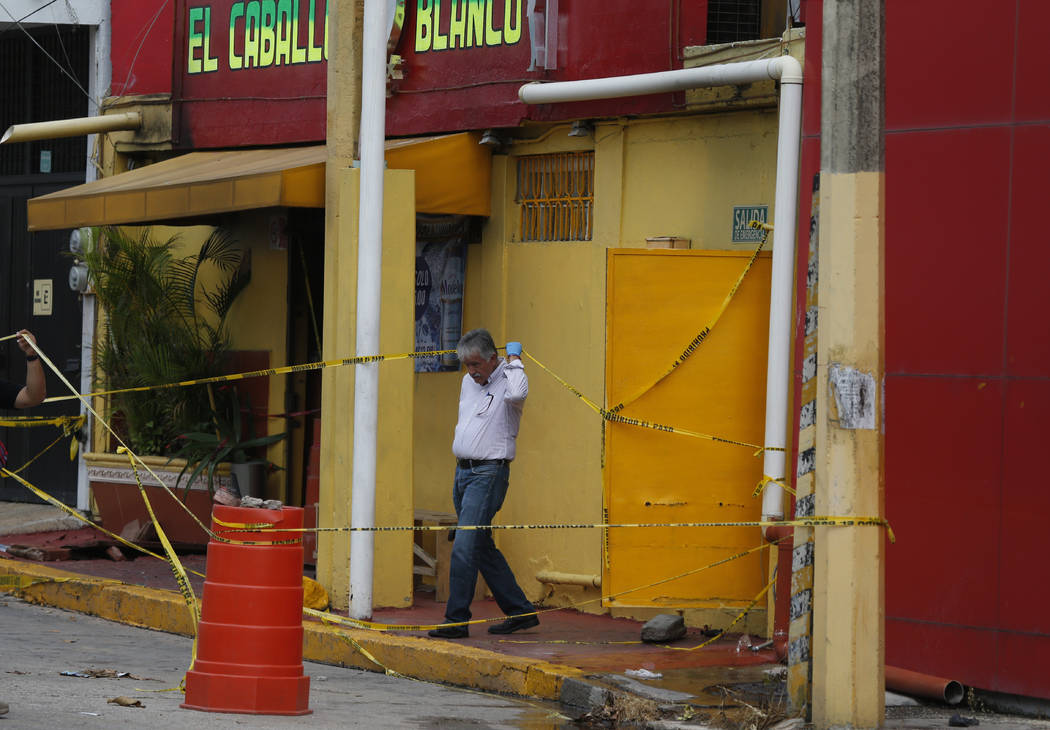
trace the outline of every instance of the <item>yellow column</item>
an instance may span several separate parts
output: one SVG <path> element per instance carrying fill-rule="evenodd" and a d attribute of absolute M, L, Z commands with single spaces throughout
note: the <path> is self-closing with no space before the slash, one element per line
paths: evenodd
<path fill-rule="evenodd" d="M 328 359 L 353 354 L 355 345 L 354 324 L 356 320 L 356 230 L 348 231 L 341 218 L 351 209 L 357 211 L 357 187 L 349 191 L 343 181 L 355 157 L 360 124 L 360 67 L 363 0 L 329 3 L 330 36 L 327 88 L 327 144 L 323 338 L 323 358 Z M 354 372 L 352 366 L 322 372 L 322 427 L 318 521 L 320 527 L 340 527 L 349 525 L 352 454 Z M 348 607 L 348 576 L 349 532 L 321 533 L 317 537 L 317 578 L 329 592 L 334 607 Z"/>
<path fill-rule="evenodd" d="M 324 360 L 355 355 L 359 169 L 353 168 L 360 125 L 360 63 L 363 2 L 329 4 L 329 21 L 332 27 L 328 79 L 328 158 L 326 172 L 326 221 L 323 338 Z M 413 171 L 395 170 L 385 172 L 382 279 L 381 352 L 404 353 L 414 350 L 415 183 Z M 382 363 L 380 377 L 376 499 L 376 525 L 411 525 L 413 517 L 412 444 L 414 368 L 411 359 Z M 321 527 L 346 527 L 350 522 L 353 429 L 354 367 L 327 368 L 322 375 L 322 424 L 319 522 Z M 373 601 L 376 607 L 411 605 L 412 595 L 412 533 L 408 532 L 382 533 L 376 538 Z M 334 608 L 348 607 L 349 532 L 321 532 L 318 537 L 317 579 L 328 589 Z"/>
<path fill-rule="evenodd" d="M 823 173 L 821 177 L 822 210 L 821 214 L 820 309 L 817 399 L 817 428 L 816 511 L 817 515 L 882 516 L 884 497 L 882 466 L 883 434 L 883 339 L 882 274 L 884 179 L 882 172 L 846 174 Z M 816 529 L 813 650 L 813 721 L 818 726 L 881 727 L 884 717 L 884 531 L 876 526 L 857 527 L 825 527 Z"/>
<path fill-rule="evenodd" d="M 816 515 L 882 516 L 884 504 L 883 446 L 884 432 L 884 116 L 884 0 L 845 0 L 824 4 L 822 102 L 818 357 L 817 362 Z M 813 722 L 818 727 L 880 728 L 884 720 L 884 529 L 874 526 L 817 528 L 815 535 L 812 671 Z"/>

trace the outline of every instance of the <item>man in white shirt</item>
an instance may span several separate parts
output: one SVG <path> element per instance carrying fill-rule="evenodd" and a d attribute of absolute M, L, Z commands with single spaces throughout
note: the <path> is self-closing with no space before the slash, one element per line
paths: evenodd
<path fill-rule="evenodd" d="M 508 487 L 510 462 L 514 459 L 518 432 L 525 399 L 528 394 L 528 382 L 521 359 L 522 347 L 517 341 L 506 344 L 507 360 L 500 359 L 488 330 L 476 329 L 464 334 L 457 346 L 458 357 L 467 369 L 461 385 L 458 416 L 452 451 L 457 460 L 453 496 L 459 526 L 488 526 L 501 507 Z M 533 606 L 524 595 L 502 553 L 495 547 L 490 530 L 458 530 L 455 534 L 451 557 L 448 601 L 445 614 L 447 623 L 467 622 L 472 616 L 470 609 L 479 570 L 501 609 L 510 618 L 488 628 L 489 633 L 506 634 L 537 626 L 539 622 Z M 430 636 L 451 639 L 469 637 L 468 626 L 446 626 L 429 632 Z"/>

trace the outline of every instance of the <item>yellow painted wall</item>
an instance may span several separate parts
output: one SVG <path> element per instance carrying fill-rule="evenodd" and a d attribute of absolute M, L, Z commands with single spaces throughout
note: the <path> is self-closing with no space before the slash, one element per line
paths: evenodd
<path fill-rule="evenodd" d="M 598 123 L 592 138 L 569 138 L 567 125 L 555 128 L 537 143 L 514 143 L 508 155 L 493 156 L 493 215 L 485 226 L 482 244 L 469 246 L 463 329 L 486 326 L 500 345 L 509 339 L 521 340 L 526 350 L 597 402 L 604 402 L 605 363 L 606 249 L 644 246 L 647 236 L 673 235 L 692 239 L 693 248 L 750 251 L 753 245 L 731 243 L 732 206 L 766 204 L 772 220 L 775 176 L 777 115 L 775 108 L 664 119 Z M 530 384 L 507 500 L 496 521 L 505 523 L 602 522 L 601 419 L 532 362 L 525 360 Z M 593 241 L 568 243 L 520 243 L 516 188 L 516 156 L 590 149 L 595 151 L 595 213 Z M 450 447 L 461 374 L 416 374 L 415 466 L 416 507 L 451 511 L 452 464 Z M 602 539 L 598 530 L 495 532 L 496 539 L 531 600 L 548 595 L 552 590 L 534 580 L 539 570 L 589 575 L 602 574 Z M 600 590 L 558 585 L 548 599 L 548 606 L 600 598 Z M 656 609 L 613 609 L 616 615 L 650 616 Z M 603 612 L 597 600 L 581 608 Z"/>

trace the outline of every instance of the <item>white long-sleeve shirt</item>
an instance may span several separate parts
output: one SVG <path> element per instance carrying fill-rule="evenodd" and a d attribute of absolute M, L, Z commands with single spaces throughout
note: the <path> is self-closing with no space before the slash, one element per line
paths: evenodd
<path fill-rule="evenodd" d="M 461 387 L 458 417 L 452 449 L 456 458 L 485 460 L 494 459 L 514 460 L 516 450 L 516 441 L 525 400 L 528 394 L 528 380 L 521 360 L 501 361 L 484 385 L 478 384 L 468 374 L 464 375 Z"/>

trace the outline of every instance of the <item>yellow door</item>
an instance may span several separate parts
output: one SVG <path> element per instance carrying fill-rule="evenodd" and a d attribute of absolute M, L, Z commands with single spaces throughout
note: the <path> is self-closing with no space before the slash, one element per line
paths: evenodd
<path fill-rule="evenodd" d="M 760 254 L 716 324 L 684 361 L 653 387 L 647 388 L 677 362 L 713 319 L 747 265 L 752 252 L 617 249 L 608 251 L 606 390 L 609 409 L 625 401 L 621 416 L 754 445 L 750 447 L 606 421 L 605 501 L 609 523 L 672 523 L 753 521 L 760 519 L 761 499 L 750 496 L 762 475 L 762 457 L 755 453 L 763 438 L 770 268 L 769 254 Z M 693 527 L 685 528 L 613 528 L 606 538 L 603 583 L 609 606 L 655 606 L 673 608 L 738 608 L 749 604 L 766 584 L 764 551 L 666 583 L 636 591 L 632 589 L 691 571 L 763 544 L 759 527 Z"/>

